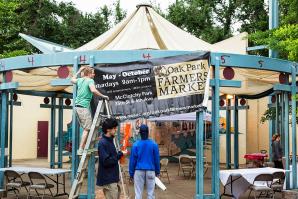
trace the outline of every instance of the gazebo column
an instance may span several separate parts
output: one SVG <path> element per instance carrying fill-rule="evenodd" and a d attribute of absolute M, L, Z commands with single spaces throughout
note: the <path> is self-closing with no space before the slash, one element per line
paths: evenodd
<path fill-rule="evenodd" d="M 196 199 L 203 199 L 204 197 L 204 158 L 202 154 L 204 154 L 204 125 L 203 116 L 204 112 L 201 110 L 199 110 L 196 114 L 196 156 L 196 160 L 198 160 L 196 166 Z"/>
<path fill-rule="evenodd" d="M 63 99 L 61 96 L 59 99 L 58 117 L 58 168 L 62 168 L 62 161 L 63 157 L 61 156 L 63 156 L 62 151 L 63 153 L 63 145 L 62 147 L 63 141 Z"/>
<path fill-rule="evenodd" d="M 283 92 L 284 97 L 284 112 L 283 116 L 284 116 L 283 120 L 284 128 L 284 143 L 285 145 L 284 152 L 286 159 L 286 168 L 283 169 L 289 170 L 289 135 L 289 103 L 288 94 L 287 92 Z M 287 190 L 290 186 L 290 183 L 289 178 L 290 180 L 289 172 L 286 172 L 286 179 L 287 177 L 286 185 Z"/>
<path fill-rule="evenodd" d="M 228 98 L 228 96 L 227 96 L 227 100 L 226 117 L 226 168 L 229 169 L 231 168 L 231 129 L 231 111 L 229 107 L 231 106 L 231 99 Z"/>
<path fill-rule="evenodd" d="M 51 168 L 55 168 L 55 137 L 56 121 L 56 97 L 51 97 L 51 121 L 50 138 L 50 166 Z"/>
<path fill-rule="evenodd" d="M 76 176 L 76 174 L 79 162 L 79 157 L 77 156 L 77 152 L 79 145 L 79 131 L 78 122 L 75 113 L 75 101 L 77 93 L 77 87 L 74 83 L 73 88 L 73 106 L 72 125 L 72 172 L 71 176 L 72 182 L 73 182 Z M 74 60 L 73 69 L 75 74 L 78 70 L 78 57 L 76 56 L 75 55 Z"/>
<path fill-rule="evenodd" d="M 214 85 L 212 88 L 212 106 L 213 104 L 212 111 L 212 116 L 213 120 L 212 125 L 212 193 L 214 194 L 215 198 L 219 198 L 220 189 L 219 180 L 219 174 L 220 154 L 220 144 L 219 139 L 220 141 L 219 132 L 219 87 L 220 73 L 219 75 L 220 67 L 220 58 L 216 55 L 216 60 L 213 72 L 214 81 Z"/>
<path fill-rule="evenodd" d="M 238 126 L 239 128 L 238 111 L 238 96 L 235 96 L 234 109 L 234 168 L 237 169 L 239 168 L 239 130 Z"/>
<path fill-rule="evenodd" d="M 272 137 L 274 133 L 275 129 L 275 120 L 271 119 L 269 119 L 269 138 L 268 136 L 269 144 L 269 161 L 272 162 Z M 272 103 L 273 103 L 272 100 L 272 96 L 269 96 L 269 100 L 268 107 L 269 109 L 274 107 Z"/>
<path fill-rule="evenodd" d="M 280 132 L 280 128 L 279 115 L 279 111 L 280 105 L 279 96 L 276 92 L 276 105 L 275 109 L 276 107 L 276 112 L 275 123 L 276 123 L 274 135 L 275 134 Z"/>
<path fill-rule="evenodd" d="M 297 165 L 296 152 L 297 148 L 296 145 L 297 143 L 296 138 L 297 140 L 296 133 L 296 94 L 297 90 L 296 81 L 296 69 L 293 65 L 292 67 L 292 71 L 291 75 L 292 79 L 291 90 L 292 101 L 291 99 L 292 111 L 292 166 L 293 184 L 293 188 L 296 189 L 297 187 Z"/>

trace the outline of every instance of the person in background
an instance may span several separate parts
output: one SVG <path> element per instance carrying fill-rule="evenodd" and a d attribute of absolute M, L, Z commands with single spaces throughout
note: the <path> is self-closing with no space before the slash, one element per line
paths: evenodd
<path fill-rule="evenodd" d="M 219 129 L 220 127 L 219 132 L 221 134 L 225 134 L 226 133 L 226 129 L 224 127 L 224 123 L 221 123 Z"/>
<path fill-rule="evenodd" d="M 282 159 L 283 153 L 283 152 L 280 141 L 280 136 L 279 134 L 275 134 L 275 140 L 273 136 L 274 141 L 273 139 L 272 144 L 272 159 L 274 163 L 274 167 L 276 168 L 280 168 L 283 169 Z"/>
<path fill-rule="evenodd" d="M 118 161 L 123 155 L 122 151 L 117 151 L 113 142 L 113 140 L 117 131 L 118 123 L 116 119 L 112 118 L 108 118 L 103 122 L 102 127 L 103 134 L 98 144 L 98 150 L 99 160 L 97 178 L 97 185 L 102 186 L 104 195 L 106 199 L 120 199 L 120 187 L 118 183 L 119 181 L 119 166 Z"/>
<path fill-rule="evenodd" d="M 72 83 L 77 85 L 77 95 L 75 101 L 75 111 L 78 118 L 80 124 L 83 129 L 83 133 L 81 139 L 79 148 L 78 153 L 78 155 L 82 155 L 87 139 L 89 130 L 90 130 L 92 123 L 92 118 L 90 110 L 90 102 L 94 94 L 98 96 L 108 100 L 108 96 L 102 94 L 95 88 L 95 84 L 93 79 L 95 75 L 94 70 L 94 69 L 89 66 L 84 66 L 86 67 L 81 67 L 77 73 L 72 77 L 71 81 Z M 80 78 L 76 78 L 79 74 L 84 75 Z"/>
<path fill-rule="evenodd" d="M 148 139 L 149 133 L 148 126 L 144 124 L 141 124 L 139 133 L 142 139 L 133 144 L 130 157 L 129 168 L 129 172 L 131 179 L 133 179 L 134 183 L 135 195 L 135 199 L 142 199 L 143 192 L 145 183 L 146 184 L 147 194 L 147 199 L 155 199 L 154 187 L 155 189 L 155 176 L 159 176 L 160 172 L 160 161 L 158 145 L 152 140 Z"/>

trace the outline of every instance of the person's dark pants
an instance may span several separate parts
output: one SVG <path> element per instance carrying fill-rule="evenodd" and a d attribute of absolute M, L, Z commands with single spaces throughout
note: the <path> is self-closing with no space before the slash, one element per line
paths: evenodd
<path fill-rule="evenodd" d="M 275 168 L 278 168 L 283 169 L 283 166 L 282 161 L 276 160 L 274 162 Z"/>

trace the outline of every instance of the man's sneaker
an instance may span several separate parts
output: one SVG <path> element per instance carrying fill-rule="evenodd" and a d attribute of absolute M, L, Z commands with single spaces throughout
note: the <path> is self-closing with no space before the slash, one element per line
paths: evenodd
<path fill-rule="evenodd" d="M 77 155 L 82 155 L 83 153 L 83 149 L 80 148 L 77 152 Z"/>

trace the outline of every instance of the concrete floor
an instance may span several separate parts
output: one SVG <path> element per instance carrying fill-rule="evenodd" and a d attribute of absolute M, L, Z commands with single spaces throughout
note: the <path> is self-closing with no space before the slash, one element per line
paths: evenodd
<path fill-rule="evenodd" d="M 183 177 L 182 175 L 178 176 L 177 174 L 178 168 L 178 164 L 174 163 L 170 163 L 168 168 L 170 179 L 170 185 L 167 181 L 167 178 L 162 178 L 162 180 L 165 184 L 168 190 L 163 191 L 158 188 L 156 190 L 156 199 L 190 199 L 194 198 L 195 190 L 195 179 L 193 178 L 191 179 Z M 20 165 L 24 166 L 45 167 L 49 167 L 49 163 L 44 159 L 35 159 L 37 160 L 14 161 L 12 166 L 20 166 Z M 211 193 L 211 168 L 209 168 L 205 176 L 205 182 L 204 187 L 205 193 Z M 96 187 L 96 199 L 104 199 L 102 192 L 100 187 Z M 134 198 L 134 194 L 133 185 L 129 183 L 128 188 L 131 199 Z M 70 188 L 70 175 L 67 175 L 66 178 L 67 179 L 66 186 L 66 191 L 69 192 Z M 21 192 L 19 199 L 23 199 L 26 198 L 26 192 L 24 188 Z M 63 168 L 70 169 L 70 163 L 64 163 Z M 248 198 L 248 191 L 240 198 L 240 199 L 244 199 Z M 276 193 L 275 198 L 277 199 L 282 198 L 280 193 Z M 12 194 L 10 193 L 7 198 L 14 198 Z M 67 198 L 67 196 L 56 197 L 59 198 Z M 223 191 L 223 187 L 221 185 L 221 192 Z M 26 176 L 23 179 L 28 180 Z M 86 190 L 85 186 L 82 191 Z M 143 198 L 146 198 L 145 193 Z M 230 198 L 228 197 L 221 197 L 224 198 Z M 55 194 L 55 189 L 53 191 Z M 254 197 L 249 197 L 252 198 Z"/>

